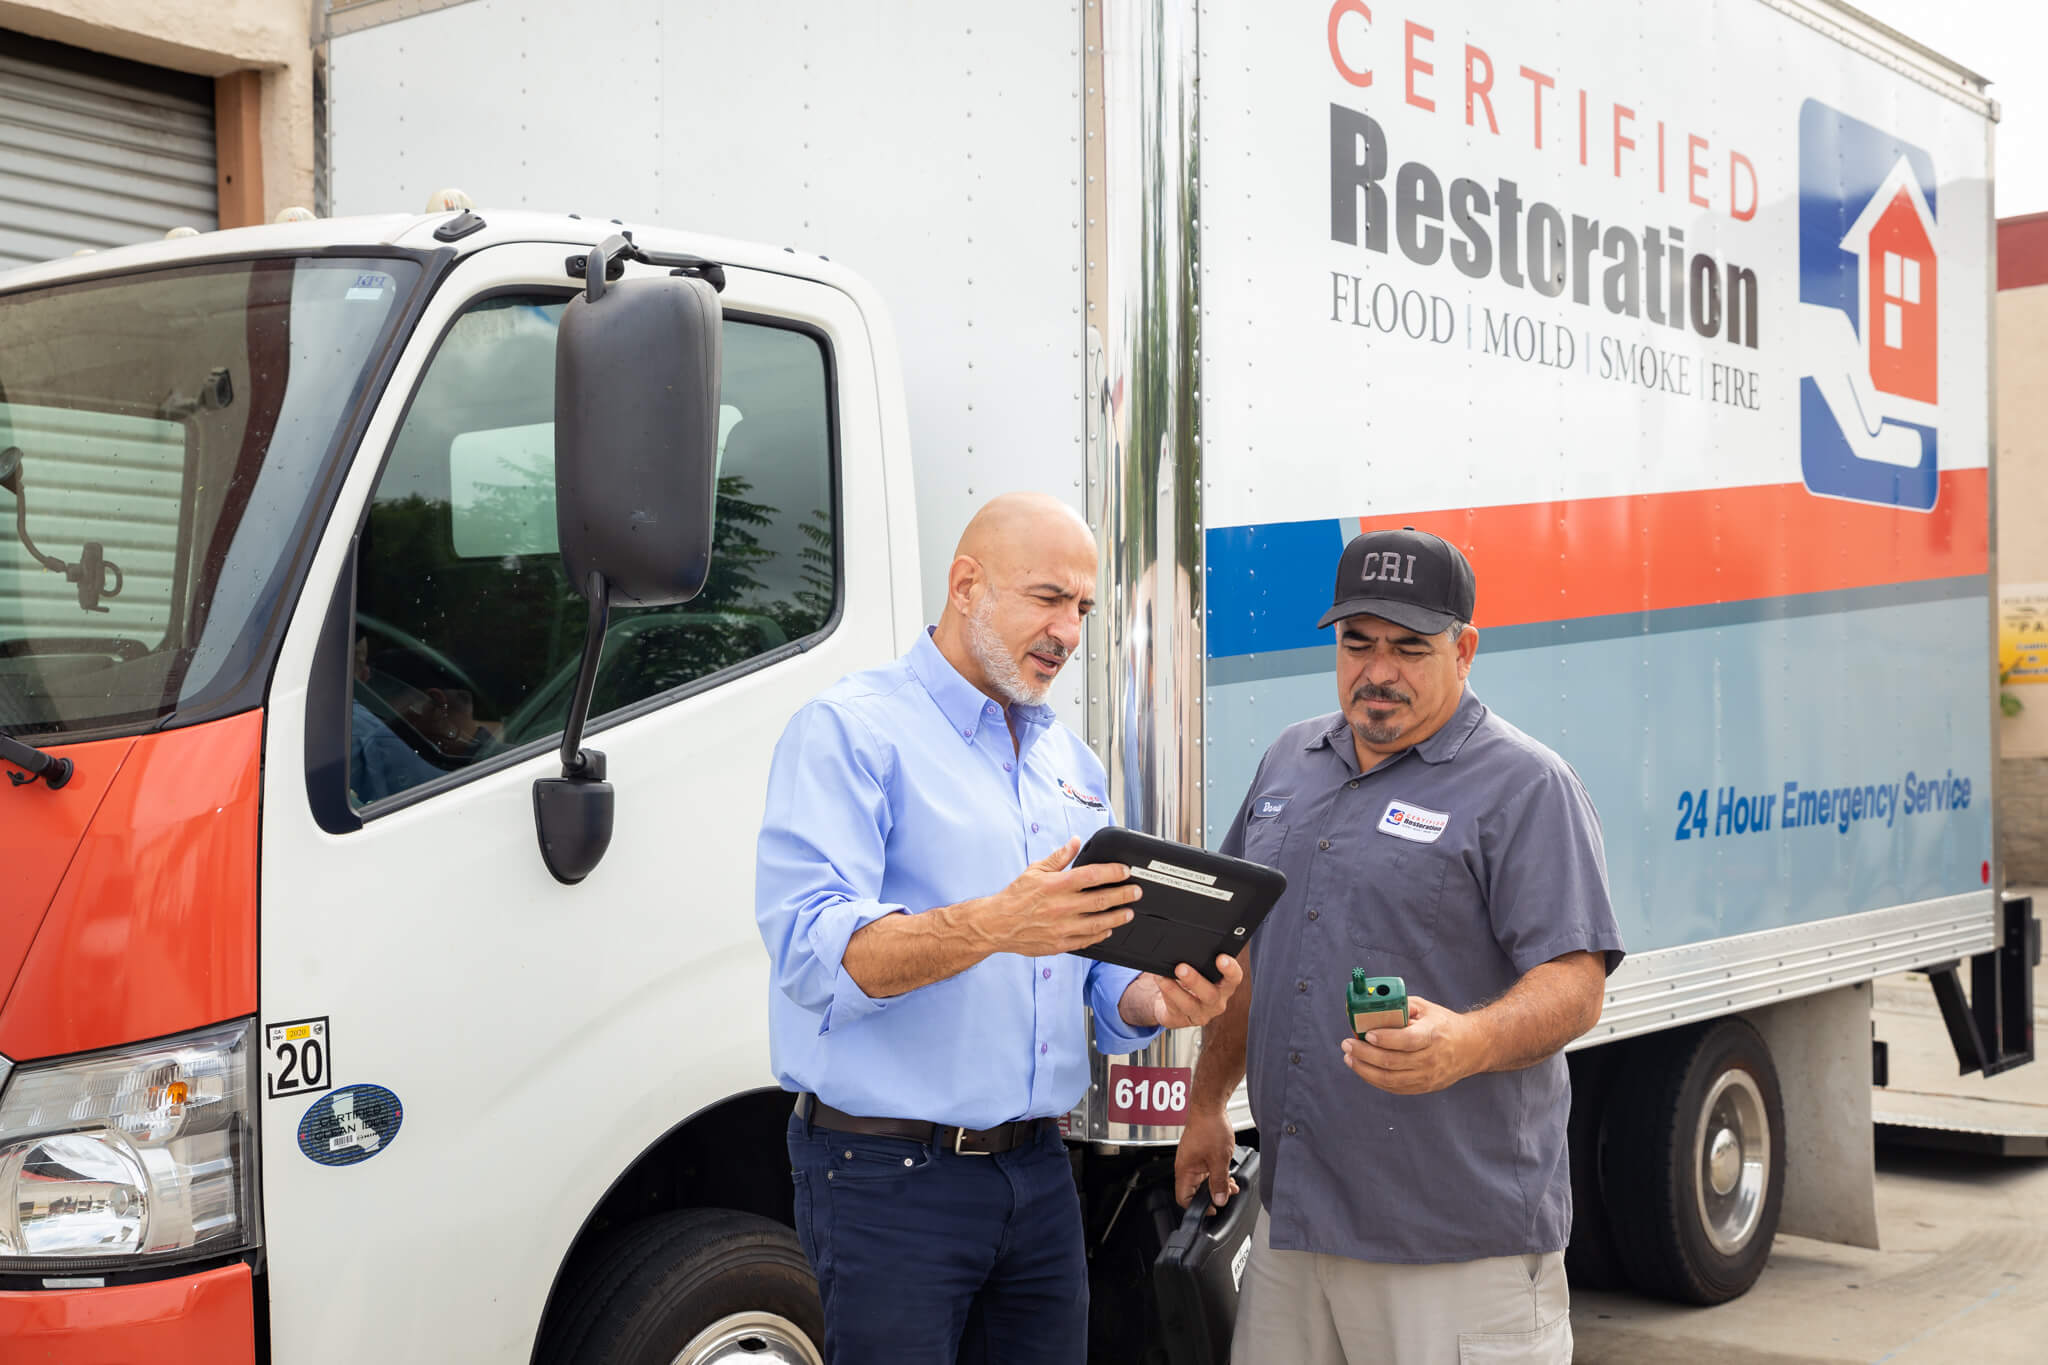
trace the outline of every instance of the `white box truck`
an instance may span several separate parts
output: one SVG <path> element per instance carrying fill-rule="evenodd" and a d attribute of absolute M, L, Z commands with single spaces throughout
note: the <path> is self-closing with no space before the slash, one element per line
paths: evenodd
<path fill-rule="evenodd" d="M 1464 546 L 1479 575 L 1477 692 L 1576 765 L 1603 814 L 1615 901 L 1631 951 L 1574 1063 L 1575 1273 L 1703 1302 L 1742 1292 L 1780 1230 L 1872 1240 L 1869 981 L 1911 967 L 1933 975 L 1965 1065 L 1993 1071 L 2031 1058 L 2028 906 L 2002 900 L 1993 828 L 1989 351 L 1991 106 L 1982 81 L 1839 5 L 1807 0 L 1545 7 L 1467 0 L 815 4 L 330 3 L 323 147 L 335 218 L 143 245 L 0 275 L 0 839 L 0 1325 L 9 1356 L 60 1361 L 818 1360 L 816 1304 L 796 1243 L 750 878 L 770 746 L 793 709 L 838 677 L 902 651 L 937 610 L 947 552 L 972 507 L 1010 487 L 1057 493 L 1098 528 L 1102 609 L 1054 700 L 1104 759 L 1121 821 L 1192 842 L 1219 839 L 1263 748 L 1286 723 L 1333 707 L 1330 643 L 1313 629 L 1342 542 L 1363 526 L 1418 525 Z M 557 331 L 596 253 L 619 279 L 716 279 L 722 357 L 707 578 L 689 603 L 614 610 L 586 652 L 587 604 L 564 567 L 556 494 L 606 477 L 556 441 Z M 1069 1128 L 1095 1268 L 1099 1359 L 1159 1358 L 1142 1284 L 1197 1038 L 1179 1034 L 1139 1056 L 1102 1058 Z M 558 880 L 537 843 L 536 782 L 559 779 L 565 721 L 584 712 L 615 796 L 609 846 L 581 882 Z M 392 216 L 457 183 L 476 210 Z M 658 345 L 618 369 L 677 363 Z"/>

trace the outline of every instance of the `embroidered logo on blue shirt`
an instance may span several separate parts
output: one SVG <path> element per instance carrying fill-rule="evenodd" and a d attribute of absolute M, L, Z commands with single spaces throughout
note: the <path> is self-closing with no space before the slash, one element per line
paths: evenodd
<path fill-rule="evenodd" d="M 1058 784 L 1061 792 L 1071 799 L 1093 810 L 1106 810 L 1106 803 L 1100 798 L 1081 792 L 1065 779 L 1061 779 Z"/>
<path fill-rule="evenodd" d="M 1283 797 L 1274 797 L 1261 795 L 1255 799 L 1249 817 L 1254 819 L 1275 818 L 1281 815 L 1291 798 Z"/>

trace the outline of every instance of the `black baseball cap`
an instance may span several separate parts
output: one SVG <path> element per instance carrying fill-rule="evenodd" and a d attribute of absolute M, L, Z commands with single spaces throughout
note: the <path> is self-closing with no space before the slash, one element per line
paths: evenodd
<path fill-rule="evenodd" d="M 1360 533 L 1345 546 L 1337 570 L 1332 607 L 1319 619 L 1319 629 L 1354 615 L 1373 615 L 1425 634 L 1439 634 L 1455 623 L 1470 623 L 1477 595 L 1473 570 L 1462 552 L 1439 536 L 1407 528 Z"/>

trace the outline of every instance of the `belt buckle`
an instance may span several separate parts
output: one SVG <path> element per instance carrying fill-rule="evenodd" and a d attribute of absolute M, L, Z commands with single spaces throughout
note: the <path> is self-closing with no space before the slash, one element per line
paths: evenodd
<path fill-rule="evenodd" d="M 962 1145 L 969 1131 L 963 1126 L 955 1128 L 955 1136 L 952 1146 L 953 1153 L 959 1156 L 976 1155 L 988 1157 L 994 1154 L 991 1150 L 969 1150 Z"/>

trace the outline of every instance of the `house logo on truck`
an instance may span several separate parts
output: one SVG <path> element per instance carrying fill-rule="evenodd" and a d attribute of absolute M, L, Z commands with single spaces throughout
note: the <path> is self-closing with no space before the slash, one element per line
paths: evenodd
<path fill-rule="evenodd" d="M 1800 116 L 1799 246 L 1802 352 L 1800 432 L 1803 478 L 1809 490 L 1820 495 L 1926 511 L 1938 498 L 1938 272 L 1934 167 L 1926 151 L 1816 101 L 1807 100 Z"/>

